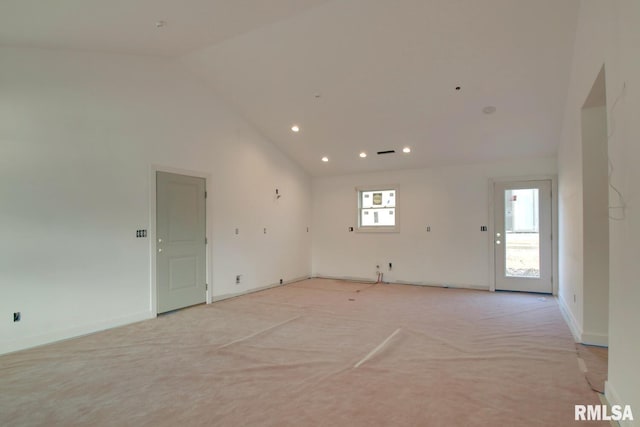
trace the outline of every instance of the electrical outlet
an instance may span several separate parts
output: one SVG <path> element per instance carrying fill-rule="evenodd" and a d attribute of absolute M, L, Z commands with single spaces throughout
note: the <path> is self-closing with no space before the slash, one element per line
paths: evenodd
<path fill-rule="evenodd" d="M 431 231 L 431 227 L 429 226 L 427 226 L 426 229 L 427 232 L 430 232 Z"/>
<path fill-rule="evenodd" d="M 239 233 L 239 228 L 235 228 L 235 234 L 238 235 Z"/>
<path fill-rule="evenodd" d="M 282 284 L 283 284 L 283 279 L 280 279 L 279 283 Z"/>
<path fill-rule="evenodd" d="M 392 264 L 390 261 L 388 264 L 388 269 L 391 270 L 392 270 Z"/>
<path fill-rule="evenodd" d="M 13 320 L 14 322 L 18 322 L 21 321 L 21 312 L 14 312 L 13 315 Z"/>
<path fill-rule="evenodd" d="M 241 275 L 236 275 L 236 282 L 234 283 L 239 284 L 240 284 L 241 279 Z"/>

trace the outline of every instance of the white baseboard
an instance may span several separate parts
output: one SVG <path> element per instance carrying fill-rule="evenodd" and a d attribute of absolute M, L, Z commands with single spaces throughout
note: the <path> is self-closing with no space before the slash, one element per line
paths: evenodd
<path fill-rule="evenodd" d="M 464 289 L 477 290 L 489 291 L 489 287 L 485 286 L 466 284 L 453 284 L 449 283 L 447 284 L 428 282 L 412 281 L 408 281 L 397 280 L 389 283 L 409 285 L 418 286 L 432 287 L 445 288 Z"/>
<path fill-rule="evenodd" d="M 233 298 L 273 288 L 290 284 L 309 279 L 309 276 L 303 276 L 296 278 L 285 281 L 281 284 L 279 283 L 275 283 L 243 291 L 235 293 L 231 293 L 212 296 L 212 302 L 217 302 L 232 298 Z"/>
<path fill-rule="evenodd" d="M 582 343 L 587 345 L 591 345 L 604 347 L 608 347 L 608 334 L 603 334 L 591 333 L 583 332 L 582 337 Z"/>
<path fill-rule="evenodd" d="M 613 405 L 618 405 L 623 406 L 627 404 L 621 399 L 613 385 L 607 380 L 605 383 L 605 396 L 610 406 Z M 620 427 L 633 427 L 637 421 L 640 414 L 638 414 L 633 410 L 637 408 L 632 408 L 634 420 L 623 420 L 617 421 Z"/>
<path fill-rule="evenodd" d="M 288 280 L 283 282 L 283 285 L 291 284 L 292 283 L 296 283 L 302 281 L 307 280 L 311 278 L 309 275 L 304 275 L 306 276 L 302 276 L 292 279 Z"/>
<path fill-rule="evenodd" d="M 69 339 L 75 338 L 109 329 L 134 323 L 145 320 L 151 319 L 157 317 L 151 311 L 144 312 L 92 323 L 67 329 L 58 330 L 42 334 L 27 337 L 15 341 L 0 343 L 0 354 L 5 354 Z"/>
<path fill-rule="evenodd" d="M 399 284 L 417 286 L 445 288 L 467 289 L 488 291 L 490 287 L 485 286 L 462 284 L 445 284 L 429 282 L 412 281 L 394 280 L 383 280 L 382 283 L 391 284 Z M 349 276 L 338 276 L 318 275 L 314 275 L 313 278 L 350 281 L 353 282 L 376 283 L 374 279 Z"/>
<path fill-rule="evenodd" d="M 583 335 L 582 329 L 579 325 L 573 314 L 566 304 L 566 302 L 559 295 L 557 298 L 561 313 L 571 332 L 573 336 L 575 341 L 581 343 L 583 339 L 582 335 Z"/>
<path fill-rule="evenodd" d="M 340 280 L 352 282 L 377 283 L 375 279 L 358 277 L 350 276 L 339 276 L 317 275 L 313 275 L 312 278 L 322 279 L 335 280 Z"/>
<path fill-rule="evenodd" d="M 565 300 L 558 296 L 557 298 L 561 313 L 570 329 L 575 341 L 587 345 L 592 345 L 604 347 L 608 347 L 608 334 L 592 333 L 585 332 L 579 325 L 573 314 L 567 305 Z"/>

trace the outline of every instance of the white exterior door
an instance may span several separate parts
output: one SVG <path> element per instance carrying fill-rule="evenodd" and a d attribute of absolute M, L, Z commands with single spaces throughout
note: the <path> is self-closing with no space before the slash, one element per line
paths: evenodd
<path fill-rule="evenodd" d="M 156 208 L 157 292 L 158 314 L 169 311 L 205 302 L 206 298 L 206 248 L 205 197 L 205 179 L 163 172 L 156 172 Z"/>
<path fill-rule="evenodd" d="M 494 204 L 495 220 L 493 237 L 495 253 L 495 290 L 502 290 L 547 293 L 552 293 L 552 217 L 551 180 L 536 181 L 500 182 L 494 183 Z"/>

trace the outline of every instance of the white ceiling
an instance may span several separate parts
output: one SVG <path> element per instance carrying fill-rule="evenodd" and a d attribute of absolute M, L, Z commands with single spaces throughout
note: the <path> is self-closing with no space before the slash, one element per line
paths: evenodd
<path fill-rule="evenodd" d="M 52 47 L 176 56 L 205 79 L 233 107 L 314 176 L 549 156 L 556 155 L 568 82 L 579 0 L 234 0 L 62 0 L 47 2 L 35 0 L 0 0 L 0 45 Z M 396 149 L 398 154 L 377 157 L 376 150 Z M 482 114 L 482 108 L 492 104 L 498 111 L 491 115 Z M 294 122 L 302 128 L 297 135 L 289 130 Z M 413 148 L 410 155 L 400 153 L 405 144 Z M 158 30 L 155 21 L 166 20 L 167 26 Z M 360 150 L 368 153 L 366 160 L 358 157 Z M 331 159 L 327 164 L 319 160 L 325 155 Z"/>
<path fill-rule="evenodd" d="M 216 43 L 288 17 L 329 0 L 0 0 L 0 45 L 77 49 L 83 50 L 154 55 L 181 55 Z M 156 26 L 157 21 L 164 21 L 168 24 L 159 31 Z"/>

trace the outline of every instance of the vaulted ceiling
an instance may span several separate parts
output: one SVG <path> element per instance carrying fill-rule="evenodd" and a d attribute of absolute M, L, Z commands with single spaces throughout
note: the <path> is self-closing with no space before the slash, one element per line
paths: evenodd
<path fill-rule="evenodd" d="M 579 4 L 577 0 L 187 0 L 62 0 L 46 2 L 35 0 L 1 0 L 0 5 L 0 45 L 73 49 L 175 57 L 206 81 L 229 104 L 312 175 L 323 175 L 553 156 L 559 140 Z M 381 150 L 396 150 L 396 154 L 376 155 Z M 484 107 L 496 107 L 492 114 L 483 113 Z M 301 128 L 297 133 L 290 131 L 294 123 Z M 402 153 L 403 146 L 412 148 L 409 154 Z"/>

